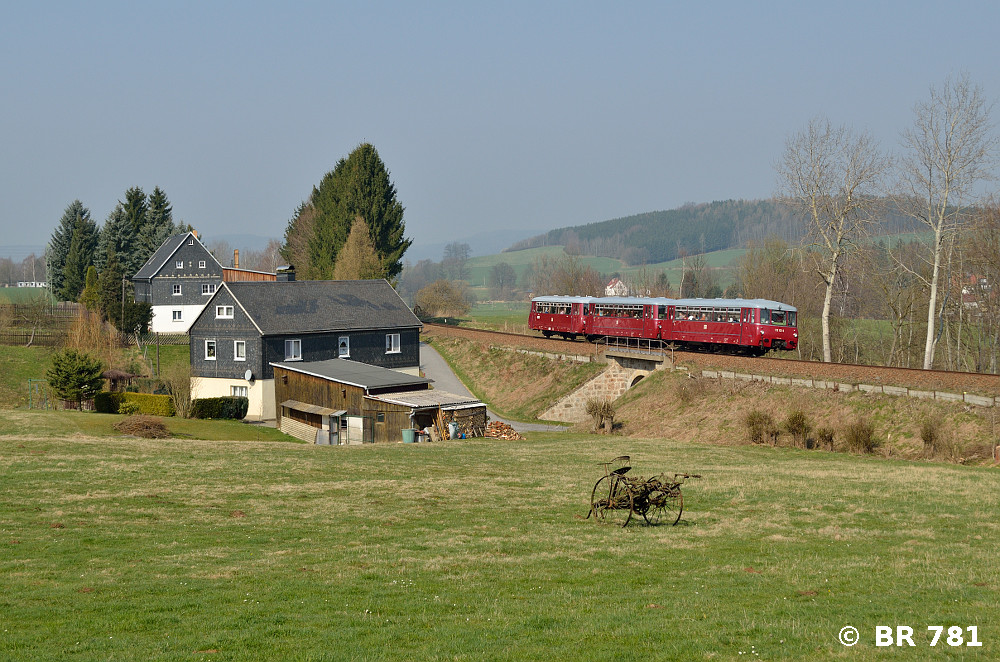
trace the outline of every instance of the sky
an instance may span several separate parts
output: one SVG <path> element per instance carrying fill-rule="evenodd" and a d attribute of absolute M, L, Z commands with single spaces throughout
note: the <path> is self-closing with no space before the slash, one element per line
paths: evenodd
<path fill-rule="evenodd" d="M 67 205 L 79 198 L 101 224 L 128 187 L 163 188 L 173 205 L 175 220 L 190 223 L 207 238 L 239 232 L 281 238 L 288 219 L 326 172 L 363 141 L 375 145 L 396 187 L 413 250 L 500 229 L 528 237 L 550 229 L 713 200 L 767 198 L 776 190 L 775 164 L 787 138 L 818 115 L 873 135 L 886 149 L 898 150 L 900 133 L 913 122 L 913 107 L 949 76 L 967 74 L 991 100 L 1000 97 L 1000 2 L 936 2 L 419 2 L 16 2 L 4 0 L 0 37 L 0 245 L 45 245 Z"/>

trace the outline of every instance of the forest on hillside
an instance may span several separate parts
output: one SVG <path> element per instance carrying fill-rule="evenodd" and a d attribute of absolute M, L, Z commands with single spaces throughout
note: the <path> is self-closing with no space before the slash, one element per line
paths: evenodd
<path fill-rule="evenodd" d="M 745 247 L 751 242 L 760 242 L 769 237 L 795 243 L 805 234 L 807 224 L 791 207 L 774 200 L 728 200 L 701 204 L 688 204 L 677 209 L 650 212 L 582 225 L 559 228 L 517 243 L 503 252 L 510 252 L 545 246 L 564 246 L 569 254 L 609 257 L 624 261 L 628 265 L 652 264 L 669 261 L 684 256 Z M 911 230 L 912 221 L 889 208 L 881 224 L 885 232 L 892 234 Z"/>

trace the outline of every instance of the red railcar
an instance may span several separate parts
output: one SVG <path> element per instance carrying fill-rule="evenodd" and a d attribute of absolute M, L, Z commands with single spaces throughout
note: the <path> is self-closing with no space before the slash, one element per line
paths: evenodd
<path fill-rule="evenodd" d="M 547 337 L 558 334 L 571 340 L 584 335 L 589 341 L 601 338 L 636 338 L 661 341 L 694 348 L 737 351 L 761 355 L 772 349 L 795 350 L 798 341 L 796 308 L 779 302 L 761 299 L 687 299 L 604 297 L 599 298 L 552 296 L 533 298 L 528 327 L 540 331 Z"/>

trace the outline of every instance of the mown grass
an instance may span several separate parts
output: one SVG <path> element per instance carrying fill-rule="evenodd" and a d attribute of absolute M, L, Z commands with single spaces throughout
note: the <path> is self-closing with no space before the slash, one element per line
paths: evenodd
<path fill-rule="evenodd" d="M 908 657 L 997 657 L 998 537 L 995 519 L 1000 483 L 996 470 L 882 461 L 785 449 L 721 447 L 578 435 L 538 435 L 525 443 L 494 440 L 337 448 L 287 444 L 117 440 L 0 441 L 0 549 L 1 658 L 16 660 L 381 660 L 511 660 L 880 659 L 900 654 L 873 646 L 875 624 L 912 624 L 922 646 Z M 686 512 L 680 526 L 614 528 L 583 519 L 600 462 L 625 452 L 633 457 L 634 472 L 697 471 L 705 477 L 685 487 Z M 921 634 L 932 625 L 978 625 L 981 649 L 928 648 Z M 863 641 L 849 650 L 836 641 L 845 624 L 860 628 Z"/>
<path fill-rule="evenodd" d="M 113 425 L 126 417 L 118 415 L 69 411 L 8 410 L 0 412 L 0 437 L 58 438 L 72 436 L 99 437 L 122 437 L 121 433 L 115 430 Z M 186 419 L 175 417 L 161 417 L 162 421 L 170 433 L 176 438 L 203 440 L 280 441 L 299 441 L 271 427 L 247 424 L 241 421 Z"/>

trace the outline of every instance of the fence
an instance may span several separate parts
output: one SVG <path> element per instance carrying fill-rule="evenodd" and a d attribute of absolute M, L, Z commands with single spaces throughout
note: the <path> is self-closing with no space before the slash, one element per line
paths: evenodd
<path fill-rule="evenodd" d="M 29 342 L 34 346 L 55 347 L 62 343 L 65 337 L 65 333 L 61 332 L 46 330 L 32 333 L 30 329 L 9 329 L 0 331 L 0 345 L 28 346 Z"/>

